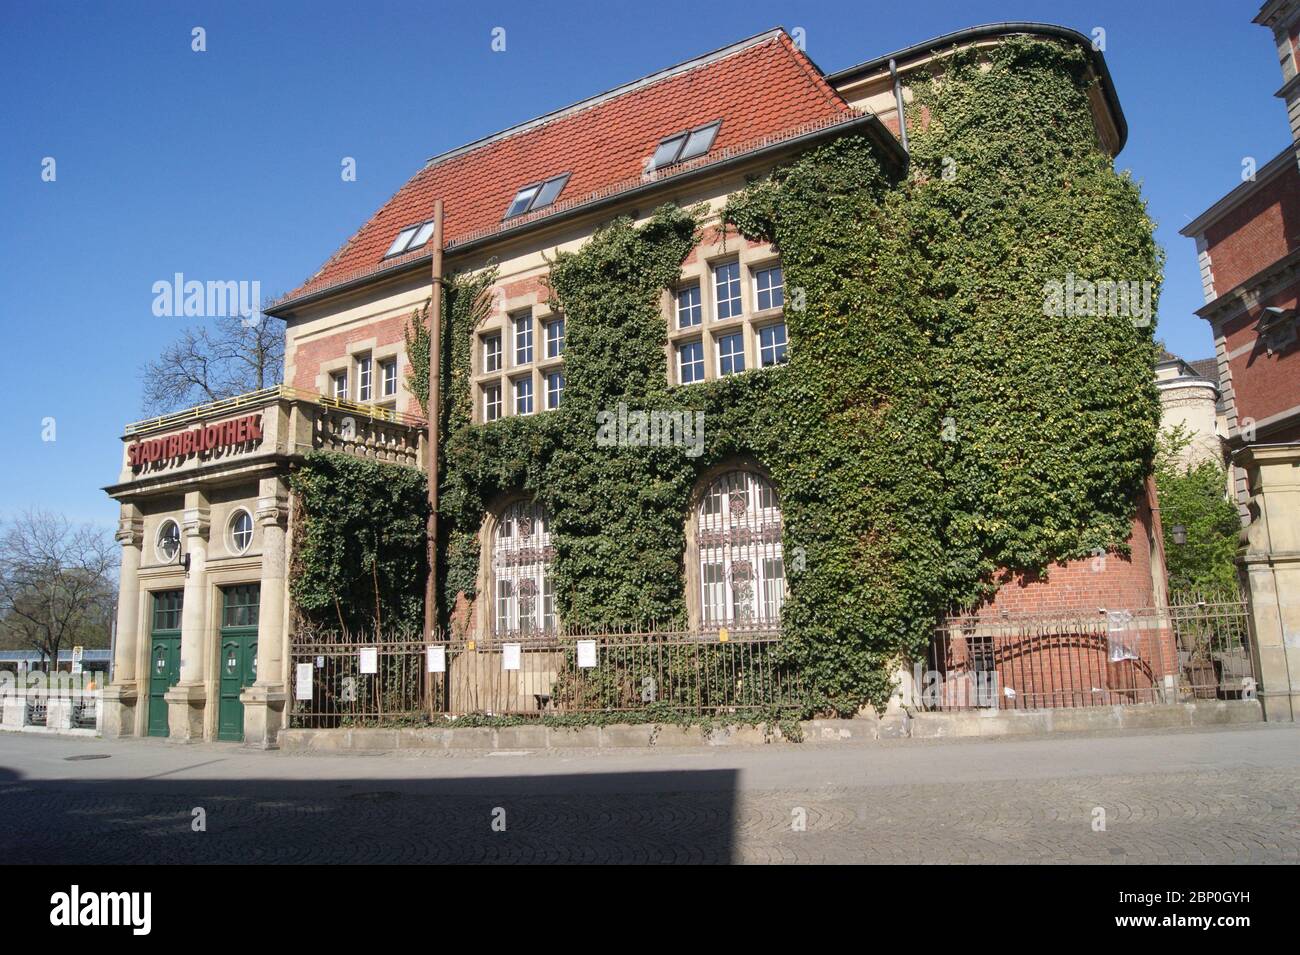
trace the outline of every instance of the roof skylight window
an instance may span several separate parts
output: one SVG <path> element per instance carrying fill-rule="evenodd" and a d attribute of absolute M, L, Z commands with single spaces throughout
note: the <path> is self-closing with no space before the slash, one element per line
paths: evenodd
<path fill-rule="evenodd" d="M 386 257 L 397 254 L 405 250 L 418 229 L 418 226 L 411 226 L 401 230 L 388 250 L 385 254 Z"/>
<path fill-rule="evenodd" d="M 433 232 L 434 224 L 431 219 L 430 221 L 406 227 L 401 230 L 385 254 L 385 258 L 418 249 L 427 243 Z"/>
<path fill-rule="evenodd" d="M 652 158 L 651 169 L 658 169 L 704 155 L 711 149 L 722 120 L 718 120 L 697 128 L 676 134 L 660 142 Z"/>
<path fill-rule="evenodd" d="M 559 176 L 523 187 L 519 190 L 508 208 L 504 218 L 508 219 L 532 211 L 539 210 L 554 203 L 566 184 L 570 174 L 566 173 Z"/>

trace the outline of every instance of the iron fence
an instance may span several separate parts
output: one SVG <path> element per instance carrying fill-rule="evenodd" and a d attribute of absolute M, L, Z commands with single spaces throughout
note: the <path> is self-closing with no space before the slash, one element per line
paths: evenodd
<path fill-rule="evenodd" d="M 777 630 L 742 629 L 710 632 L 659 630 L 590 633 L 576 632 L 492 635 L 488 638 L 434 641 L 369 635 L 315 635 L 295 637 L 292 653 L 293 673 L 297 677 L 290 725 L 305 728 L 414 724 L 439 717 L 472 715 L 538 718 L 552 714 L 604 712 L 663 719 L 673 714 L 700 715 L 766 712 L 800 705 L 800 685 L 793 665 L 782 658 Z"/>
<path fill-rule="evenodd" d="M 937 628 L 928 657 L 928 670 L 914 672 L 918 701 L 925 710 L 953 710 L 983 708 L 1020 709 L 1182 701 L 1192 699 L 1238 699 L 1254 695 L 1254 681 L 1246 605 L 1237 599 L 1215 602 L 1199 601 L 1167 607 L 1071 614 L 1014 614 L 955 616 L 946 618 Z"/>

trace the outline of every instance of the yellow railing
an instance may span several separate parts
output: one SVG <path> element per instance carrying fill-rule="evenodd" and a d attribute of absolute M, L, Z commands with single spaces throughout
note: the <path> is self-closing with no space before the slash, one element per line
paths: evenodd
<path fill-rule="evenodd" d="M 391 409 L 320 394 L 284 385 L 278 385 L 200 405 L 182 411 L 129 423 L 123 431 L 127 435 L 172 427 L 253 406 L 258 406 L 277 399 L 301 400 L 348 413 L 401 425 L 420 427 L 426 423 L 421 418 L 401 413 Z"/>

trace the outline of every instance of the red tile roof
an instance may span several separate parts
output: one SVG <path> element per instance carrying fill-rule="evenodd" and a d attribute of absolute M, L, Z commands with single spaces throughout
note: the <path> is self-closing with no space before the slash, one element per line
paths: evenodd
<path fill-rule="evenodd" d="M 444 199 L 446 245 L 450 247 L 500 230 L 505 211 L 520 187 L 566 172 L 571 174 L 557 204 L 509 221 L 509 226 L 544 216 L 645 181 L 645 163 L 663 137 L 720 119 L 721 127 L 707 155 L 658 173 L 663 178 L 805 132 L 859 117 L 782 30 L 772 32 L 647 78 L 430 160 L 308 281 L 282 299 L 279 305 L 429 254 L 427 247 L 385 261 L 384 256 L 400 229 L 431 218 L 435 196 Z"/>

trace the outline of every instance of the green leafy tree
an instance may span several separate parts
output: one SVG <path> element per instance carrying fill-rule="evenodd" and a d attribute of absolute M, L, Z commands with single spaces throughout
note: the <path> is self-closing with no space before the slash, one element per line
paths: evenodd
<path fill-rule="evenodd" d="M 1205 597 L 1234 597 L 1240 592 L 1236 561 L 1241 525 L 1238 509 L 1226 496 L 1227 476 L 1225 468 L 1212 459 L 1190 464 L 1181 458 L 1190 441 L 1187 431 L 1180 425 L 1162 434 L 1156 469 L 1156 478 L 1170 591 L 1172 595 L 1184 594 Z M 1180 544 L 1174 538 L 1174 527 L 1184 528 L 1185 540 Z"/>

